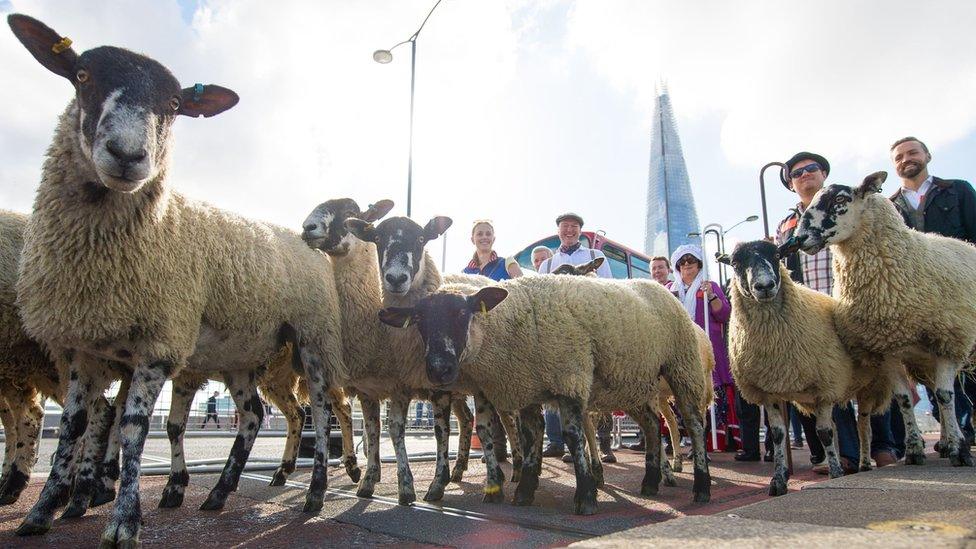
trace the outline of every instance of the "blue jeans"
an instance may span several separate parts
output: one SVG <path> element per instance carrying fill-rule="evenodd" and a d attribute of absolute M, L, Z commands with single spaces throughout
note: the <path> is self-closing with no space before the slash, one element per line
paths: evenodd
<path fill-rule="evenodd" d="M 802 428 L 801 415 L 792 404 L 789 404 L 789 414 L 793 438 L 794 442 L 802 442 Z"/>
<path fill-rule="evenodd" d="M 425 409 L 426 409 L 427 419 L 428 420 L 424 423 L 428 426 L 432 424 L 432 404 L 429 402 L 418 401 L 416 404 L 416 414 L 415 425 L 420 426 L 424 416 Z"/>
<path fill-rule="evenodd" d="M 562 430 L 560 416 L 558 412 L 546 409 L 544 414 L 545 420 L 545 432 L 551 446 L 558 448 L 565 448 L 562 436 Z"/>
<path fill-rule="evenodd" d="M 903 418 L 894 400 L 888 410 L 882 415 L 871 416 L 871 426 L 872 430 L 871 451 L 872 455 L 878 452 L 890 452 L 900 459 L 905 455 L 905 434 Z"/>
<path fill-rule="evenodd" d="M 838 442 L 838 451 L 841 456 L 847 458 L 855 467 L 858 463 L 859 457 L 859 443 L 856 424 L 856 418 L 853 407 L 849 401 L 845 407 L 834 406 L 832 416 L 836 427 Z"/>

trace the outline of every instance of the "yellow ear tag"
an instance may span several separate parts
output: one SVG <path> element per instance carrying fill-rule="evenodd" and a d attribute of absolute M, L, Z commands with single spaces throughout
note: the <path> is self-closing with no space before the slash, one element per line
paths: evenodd
<path fill-rule="evenodd" d="M 409 326 L 410 322 L 410 317 L 406 317 L 402 327 L 405 328 L 406 328 Z"/>
<path fill-rule="evenodd" d="M 67 37 L 63 37 L 60 41 L 54 44 L 51 49 L 54 54 L 59 54 L 71 47 L 73 41 Z"/>
<path fill-rule="evenodd" d="M 487 309 L 485 303 L 484 301 L 480 302 L 481 306 L 481 311 L 484 315 L 485 314 L 487 313 Z"/>

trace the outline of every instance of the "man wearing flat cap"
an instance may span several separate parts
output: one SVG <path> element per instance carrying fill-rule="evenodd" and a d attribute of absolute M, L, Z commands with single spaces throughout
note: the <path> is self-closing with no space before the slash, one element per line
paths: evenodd
<path fill-rule="evenodd" d="M 823 156 L 803 150 L 786 161 L 786 167 L 781 176 L 781 181 L 787 189 L 797 194 L 800 200 L 778 227 L 775 241 L 780 245 L 794 235 L 799 219 L 814 197 L 823 187 L 831 169 L 829 163 Z M 785 257 L 784 261 L 792 279 L 816 291 L 831 295 L 833 285 L 832 258 L 829 247 L 825 247 L 813 256 L 796 252 Z M 856 472 L 859 456 L 856 422 L 852 406 L 848 403 L 846 407 L 834 406 L 833 417 L 837 432 L 838 450 L 845 473 Z M 817 465 L 814 469 L 821 474 L 828 470 L 824 464 L 825 450 L 816 433 L 816 426 L 814 417 L 801 416 L 801 420 L 811 453 L 811 460 Z"/>
<path fill-rule="evenodd" d="M 605 257 L 601 251 L 584 247 L 580 241 L 580 235 L 584 222 L 581 216 L 572 212 L 562 214 L 556 218 L 560 247 L 554 251 L 554 255 L 540 264 L 538 270 L 539 274 L 549 274 L 562 264 L 579 265 L 587 263 L 598 257 Z M 562 437 L 562 428 L 558 412 L 549 409 L 545 410 L 546 434 L 550 442 L 543 452 L 543 457 L 559 457 L 564 455 L 565 447 Z M 602 419 L 597 428 L 603 462 L 616 462 L 611 449 L 611 424 Z M 603 278 L 613 278 L 609 265 L 605 260 L 597 271 L 597 276 Z"/>

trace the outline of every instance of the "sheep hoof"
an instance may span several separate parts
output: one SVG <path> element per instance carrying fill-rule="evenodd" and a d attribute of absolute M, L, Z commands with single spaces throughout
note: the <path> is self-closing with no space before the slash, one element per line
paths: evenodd
<path fill-rule="evenodd" d="M 19 494 L 8 493 L 0 494 L 0 506 L 10 505 L 16 502 L 19 498 Z"/>
<path fill-rule="evenodd" d="M 445 486 L 433 483 L 432 483 L 428 490 L 423 498 L 424 501 L 432 502 L 433 501 L 439 501 L 443 499 Z"/>
<path fill-rule="evenodd" d="M 642 496 L 648 497 L 657 495 L 659 492 L 659 487 L 651 484 L 642 484 L 640 492 Z"/>
<path fill-rule="evenodd" d="M 116 492 L 114 488 L 99 487 L 92 496 L 90 507 L 93 508 L 103 505 L 112 501 L 116 498 Z"/>
<path fill-rule="evenodd" d="M 123 524 L 119 524 L 114 521 L 107 526 L 105 532 L 103 533 L 99 547 L 103 549 L 115 548 L 134 549 L 138 547 L 140 543 L 139 538 L 140 523 L 137 519 L 133 525 L 127 521 Z"/>
<path fill-rule="evenodd" d="M 45 533 L 50 530 L 52 523 L 51 518 L 39 523 L 35 522 L 30 522 L 29 519 L 25 519 L 15 531 L 16 535 L 21 536 L 39 535 Z"/>
<path fill-rule="evenodd" d="M 521 470 L 522 469 L 518 468 L 513 470 L 513 474 L 511 480 L 511 482 L 516 483 L 520 482 L 521 478 Z"/>
<path fill-rule="evenodd" d="M 673 462 L 672 467 L 673 472 L 678 472 L 678 473 L 682 472 L 683 466 L 683 461 L 680 459 L 676 458 Z"/>
<path fill-rule="evenodd" d="M 663 476 L 663 481 L 666 486 L 671 487 L 676 487 L 677 483 L 676 479 L 673 474 L 668 473 Z"/>
<path fill-rule="evenodd" d="M 906 465 L 924 465 L 925 459 L 925 455 L 923 451 L 914 452 L 906 453 L 904 460 Z"/>
<path fill-rule="evenodd" d="M 82 517 L 87 511 L 87 506 L 80 502 L 75 500 L 73 500 L 61 515 L 61 519 L 69 519 Z"/>
<path fill-rule="evenodd" d="M 364 498 L 372 498 L 374 491 L 374 486 L 371 484 L 364 486 L 359 486 L 356 493 L 357 497 Z"/>
<path fill-rule="evenodd" d="M 320 495 L 314 495 L 310 493 L 307 494 L 305 503 L 302 512 L 308 514 L 319 514 L 324 505 L 324 493 Z"/>
<path fill-rule="evenodd" d="M 398 504 L 406 506 L 411 504 L 416 501 L 416 495 L 414 491 L 410 490 L 411 491 L 401 491 L 398 497 Z"/>
<path fill-rule="evenodd" d="M 351 467 L 347 465 L 347 473 L 349 477 L 354 483 L 358 483 L 362 475 L 362 471 L 358 466 L 352 465 Z"/>
<path fill-rule="evenodd" d="M 784 495 L 788 492 L 787 484 L 784 480 L 775 478 L 771 480 L 769 487 L 769 495 L 774 497 Z"/>
<path fill-rule="evenodd" d="M 465 469 L 456 465 L 452 472 L 450 479 L 451 483 L 460 483 L 462 480 L 465 470 Z"/>
<path fill-rule="evenodd" d="M 597 503 L 594 498 L 586 498 L 575 501 L 574 514 L 586 516 L 594 515 L 597 510 Z"/>
<path fill-rule="evenodd" d="M 162 496 L 158 505 L 159 508 L 177 508 L 181 506 L 184 498 L 184 494 L 182 490 L 171 489 L 168 486 L 164 491 Z"/>
<path fill-rule="evenodd" d="M 483 498 L 483 503 L 502 503 L 504 500 L 504 495 L 501 484 L 497 485 L 490 485 L 486 486 Z"/>
<path fill-rule="evenodd" d="M 859 472 L 865 472 L 870 471 L 873 469 L 870 463 L 861 463 L 859 467 Z"/>
<path fill-rule="evenodd" d="M 955 454 L 950 454 L 950 462 L 952 466 L 957 467 L 965 466 L 972 467 L 974 464 L 973 458 L 967 445 L 966 447 L 964 441 L 961 449 Z"/>
<path fill-rule="evenodd" d="M 208 497 L 199 509 L 203 511 L 215 511 L 223 509 L 226 500 L 226 496 L 222 496 L 214 492 L 211 492 Z"/>
<path fill-rule="evenodd" d="M 281 486 L 285 485 L 287 479 L 287 475 L 281 467 L 274 472 L 271 482 L 270 480 L 269 486 Z"/>

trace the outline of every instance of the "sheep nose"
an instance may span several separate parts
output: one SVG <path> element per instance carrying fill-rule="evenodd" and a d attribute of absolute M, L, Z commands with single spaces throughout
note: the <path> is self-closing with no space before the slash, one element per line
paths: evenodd
<path fill-rule="evenodd" d="M 318 225 L 317 223 L 311 223 L 303 225 L 303 229 L 304 231 L 309 233 L 314 231 L 317 229 Z"/>
<path fill-rule="evenodd" d="M 767 291 L 772 290 L 775 284 L 773 280 L 769 280 L 767 281 L 758 281 L 753 284 L 754 289 L 757 291 Z"/>
<path fill-rule="evenodd" d="M 147 154 L 145 148 L 141 148 L 135 151 L 130 152 L 125 150 L 116 140 L 109 140 L 106 144 L 106 149 L 119 163 L 124 165 L 136 163 L 143 160 Z"/>
<path fill-rule="evenodd" d="M 398 275 L 394 275 L 391 273 L 385 274 L 385 278 L 390 285 L 398 286 L 402 285 L 408 278 L 407 274 L 403 273 Z"/>

